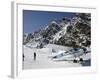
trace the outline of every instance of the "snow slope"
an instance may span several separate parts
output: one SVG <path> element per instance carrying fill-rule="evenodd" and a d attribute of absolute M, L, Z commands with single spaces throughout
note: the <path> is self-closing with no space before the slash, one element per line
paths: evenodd
<path fill-rule="evenodd" d="M 63 30 L 61 30 L 53 36 L 54 39 L 52 40 L 58 40 L 63 36 L 66 34 L 67 28 L 70 24 L 71 23 L 66 24 L 62 29 Z"/>
<path fill-rule="evenodd" d="M 27 46 L 24 46 L 24 50 L 25 60 L 23 63 L 23 69 L 29 69 L 44 68 L 52 68 L 67 67 L 78 67 L 82 66 L 82 65 L 78 63 L 74 63 L 66 61 L 54 61 L 50 58 L 48 57 L 52 55 L 52 49 L 61 50 L 66 50 L 70 49 L 67 47 L 51 44 L 47 44 L 49 45 L 45 46 L 45 48 L 39 49 L 35 48 L 31 48 Z M 35 62 L 34 59 L 34 52 L 36 52 L 37 56 Z"/>

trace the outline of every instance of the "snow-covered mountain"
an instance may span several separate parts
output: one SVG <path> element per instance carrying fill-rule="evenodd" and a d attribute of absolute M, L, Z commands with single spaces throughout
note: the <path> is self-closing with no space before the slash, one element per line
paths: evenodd
<path fill-rule="evenodd" d="M 41 48 L 45 45 L 49 43 L 61 45 L 65 46 L 78 47 L 83 47 L 81 46 L 89 47 L 91 43 L 91 15 L 88 13 L 77 13 L 75 17 L 71 18 L 69 18 L 65 17 L 60 20 L 56 20 L 58 19 L 51 21 L 53 22 L 49 22 L 51 23 L 43 29 L 41 29 L 35 32 L 29 34 L 25 33 L 24 35 L 24 39 L 23 37 L 24 40 L 23 43 L 24 45 L 28 45 L 28 46 L 30 45 L 34 47 L 41 47 Z"/>
<path fill-rule="evenodd" d="M 71 23 L 68 27 L 67 25 L 67 30 L 65 35 L 60 38 L 56 43 L 57 44 L 68 46 L 75 47 L 90 47 L 91 43 L 91 15 L 88 13 L 89 14 L 85 13 L 77 13 L 79 14 L 75 14 L 77 15 L 71 19 Z"/>
<path fill-rule="evenodd" d="M 31 46 L 35 45 L 36 46 L 40 46 L 41 44 L 41 46 L 49 43 L 53 43 L 57 40 L 59 40 L 59 38 L 63 36 L 66 32 L 67 26 L 69 26 L 70 22 L 70 19 L 69 19 L 65 17 L 65 18 L 62 19 L 62 21 L 59 21 L 55 20 L 51 22 L 50 23 L 50 24 L 43 29 L 40 30 L 29 34 L 26 34 L 25 32 L 24 37 L 24 44 L 31 45 Z"/>

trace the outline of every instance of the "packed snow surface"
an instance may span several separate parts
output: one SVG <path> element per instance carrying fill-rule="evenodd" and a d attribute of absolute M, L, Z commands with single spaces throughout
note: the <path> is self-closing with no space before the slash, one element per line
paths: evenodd
<path fill-rule="evenodd" d="M 65 67 L 81 67 L 82 65 L 78 63 L 74 63 L 71 61 L 55 61 L 51 59 L 53 58 L 50 58 L 50 56 L 55 55 L 57 54 L 53 54 L 52 51 L 52 50 L 56 50 L 54 51 L 58 52 L 59 55 L 59 52 L 63 52 L 68 50 L 71 49 L 71 48 L 63 46 L 53 44 L 49 44 L 47 45 L 43 48 L 39 49 L 40 48 L 36 49 L 38 48 L 33 48 L 29 46 L 25 46 L 24 44 L 24 54 L 25 58 L 23 64 L 23 69 L 31 69 L 46 68 L 58 68 L 62 67 L 60 68 Z M 36 52 L 36 60 L 34 60 L 34 52 Z"/>

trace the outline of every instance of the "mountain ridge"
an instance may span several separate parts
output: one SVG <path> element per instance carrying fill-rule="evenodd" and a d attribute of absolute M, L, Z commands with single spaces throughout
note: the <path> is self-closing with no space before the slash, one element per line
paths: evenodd
<path fill-rule="evenodd" d="M 41 48 L 45 45 L 49 43 L 54 44 L 62 45 L 64 46 L 79 47 L 90 47 L 91 43 L 91 14 L 89 13 L 76 13 L 76 16 L 72 18 L 69 18 L 65 17 L 60 20 L 56 20 L 58 19 L 51 21 L 53 22 L 49 22 L 51 23 L 43 29 L 41 29 L 35 32 L 28 34 L 24 34 L 23 40 L 24 38 L 23 44 L 26 45 L 35 45 L 35 47 L 39 47 Z"/>

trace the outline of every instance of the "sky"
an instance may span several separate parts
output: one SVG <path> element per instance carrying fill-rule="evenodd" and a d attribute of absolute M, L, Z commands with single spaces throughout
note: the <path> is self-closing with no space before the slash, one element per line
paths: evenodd
<path fill-rule="evenodd" d="M 76 13 L 64 12 L 58 12 L 44 11 L 39 11 L 27 10 L 23 10 L 23 25 L 24 33 L 32 33 L 39 30 L 40 29 L 45 27 L 50 24 L 50 22 L 56 19 L 62 19 L 63 17 L 67 17 L 71 18 L 76 15 L 74 14 Z"/>

